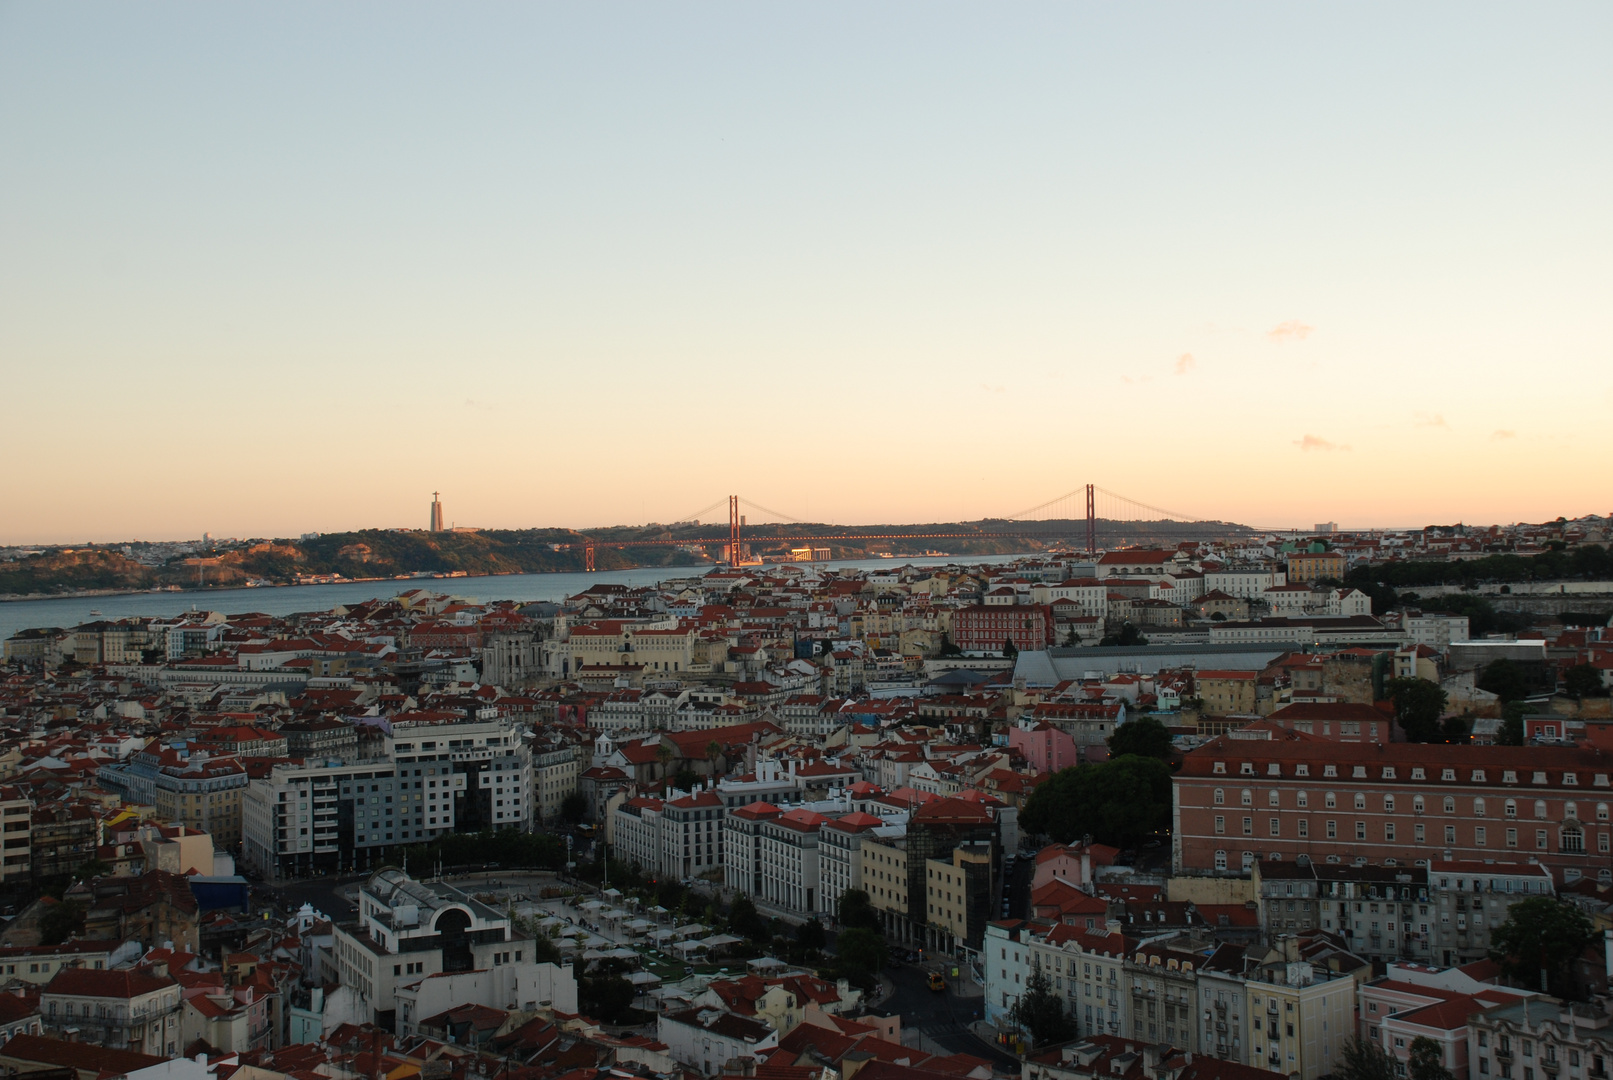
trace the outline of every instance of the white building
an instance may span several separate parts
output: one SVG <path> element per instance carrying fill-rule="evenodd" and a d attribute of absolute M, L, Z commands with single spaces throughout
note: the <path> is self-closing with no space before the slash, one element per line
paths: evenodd
<path fill-rule="evenodd" d="M 551 1008 L 557 1012 L 577 1013 L 577 983 L 571 971 L 548 962 L 537 963 L 522 949 L 524 958 L 502 963 L 497 960 L 500 951 L 495 951 L 495 964 L 490 968 L 458 973 L 443 972 L 400 983 L 395 992 L 397 1031 L 403 1037 L 413 1036 L 421 1019 L 436 1016 L 458 1005 L 477 1004 L 496 1009 L 515 1009 L 528 1012 Z"/>
<path fill-rule="evenodd" d="M 1286 584 L 1286 572 L 1265 567 L 1251 566 L 1247 567 L 1230 567 L 1206 572 L 1204 576 L 1204 592 L 1220 591 L 1240 599 L 1261 599 L 1266 590 Z"/>
<path fill-rule="evenodd" d="M 1470 639 L 1469 617 L 1437 614 L 1407 615 L 1403 622 L 1408 642 L 1415 645 L 1424 645 L 1437 649 L 1442 649 L 1454 642 L 1465 642 Z"/>
<path fill-rule="evenodd" d="M 778 1046 L 778 1033 L 767 1024 L 729 1012 L 706 1008 L 663 1014 L 658 1017 L 657 1039 L 667 1045 L 674 1059 L 709 1076 L 723 1074 L 725 1063 L 738 1058 L 755 1057 Z"/>
<path fill-rule="evenodd" d="M 473 971 L 532 962 L 531 943 L 512 938 L 508 917 L 443 882 L 417 882 L 397 870 L 384 870 L 372 876 L 360 890 L 358 921 L 333 927 L 333 951 L 342 987 L 354 989 L 373 1016 L 373 1021 L 390 1028 L 394 1019 L 398 987 L 420 983 L 425 976 Z"/>

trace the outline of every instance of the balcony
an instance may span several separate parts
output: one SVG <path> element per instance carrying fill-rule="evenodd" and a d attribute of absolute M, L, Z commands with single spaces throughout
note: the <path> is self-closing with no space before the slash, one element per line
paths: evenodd
<path fill-rule="evenodd" d="M 1500 1061 L 1510 1062 L 1514 1060 L 1514 1053 L 1509 1049 L 1498 1048 L 1494 1052 L 1495 1058 Z"/>

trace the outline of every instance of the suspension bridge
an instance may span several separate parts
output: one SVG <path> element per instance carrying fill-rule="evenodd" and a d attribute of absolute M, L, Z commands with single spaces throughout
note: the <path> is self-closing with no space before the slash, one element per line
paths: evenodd
<path fill-rule="evenodd" d="M 731 565 L 743 565 L 748 546 L 816 545 L 865 546 L 869 542 L 1021 539 L 1095 555 L 1101 550 L 1139 543 L 1175 543 L 1253 535 L 1259 531 L 1248 526 L 1202 518 L 1160 508 L 1088 484 L 1052 499 L 1004 517 L 932 528 L 921 526 L 898 530 L 818 525 L 768 508 L 739 495 L 731 495 L 682 517 L 653 536 L 603 539 L 579 533 L 586 571 L 594 571 L 597 550 L 674 546 L 721 548 L 721 560 Z M 706 518 L 714 518 L 713 525 L 722 524 L 718 513 L 727 504 L 727 533 L 702 532 Z M 751 517 L 769 523 L 757 532 Z"/>

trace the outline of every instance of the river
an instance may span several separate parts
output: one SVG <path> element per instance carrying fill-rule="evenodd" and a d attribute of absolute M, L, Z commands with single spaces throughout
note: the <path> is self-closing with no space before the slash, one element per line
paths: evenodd
<path fill-rule="evenodd" d="M 172 617 L 193 609 L 235 615 L 255 612 L 273 616 L 328 610 L 336 606 L 389 597 L 416 587 L 478 600 L 559 601 L 600 583 L 643 586 L 682 576 L 699 576 L 712 571 L 712 564 L 685 567 L 650 567 L 592 573 L 546 573 L 437 579 L 431 578 L 318 585 L 217 589 L 173 593 L 158 592 L 0 602 L 0 641 L 23 629 L 39 627 L 67 628 L 99 618 Z M 834 568 L 891 569 L 902 567 L 1007 562 L 1021 556 L 994 555 L 895 559 L 836 560 L 824 565 Z"/>

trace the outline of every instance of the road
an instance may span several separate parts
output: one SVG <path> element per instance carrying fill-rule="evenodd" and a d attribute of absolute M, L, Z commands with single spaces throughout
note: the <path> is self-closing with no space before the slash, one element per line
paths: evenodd
<path fill-rule="evenodd" d="M 878 1006 L 876 1011 L 900 1013 L 905 1031 L 915 1029 L 949 1052 L 969 1054 L 990 1061 L 995 1069 L 1019 1074 L 1019 1060 L 969 1031 L 968 1025 L 979 1018 L 983 999 L 978 996 L 960 997 L 950 978 L 946 992 L 931 991 L 927 984 L 928 970 L 923 967 L 904 964 L 899 967 L 886 969 L 884 973 L 892 982 L 894 989 L 892 996 Z"/>

